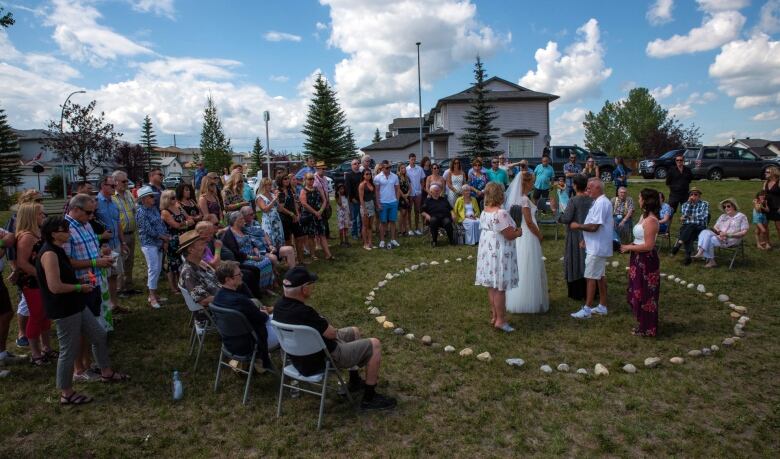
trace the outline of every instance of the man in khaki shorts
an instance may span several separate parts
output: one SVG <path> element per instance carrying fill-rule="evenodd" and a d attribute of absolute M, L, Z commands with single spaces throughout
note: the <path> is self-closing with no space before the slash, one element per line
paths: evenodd
<path fill-rule="evenodd" d="M 321 334 L 324 342 L 337 368 L 350 368 L 348 389 L 353 392 L 365 389 L 360 407 L 364 410 L 378 410 L 394 408 L 396 404 L 396 399 L 375 393 L 381 361 L 381 344 L 378 338 L 362 338 L 357 327 L 351 327 L 336 329 L 312 307 L 304 304 L 312 295 L 317 276 L 302 266 L 296 266 L 288 271 L 283 281 L 284 295 L 276 304 L 273 311 L 274 321 L 294 325 L 305 325 L 313 328 Z M 290 356 L 290 360 L 300 373 L 307 376 L 319 373 L 324 370 L 324 351 L 306 356 Z M 357 368 L 365 366 L 366 380 L 361 380 Z"/>

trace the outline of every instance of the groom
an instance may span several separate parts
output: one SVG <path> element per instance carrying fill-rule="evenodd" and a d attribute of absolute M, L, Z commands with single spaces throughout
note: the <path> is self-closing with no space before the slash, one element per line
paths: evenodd
<path fill-rule="evenodd" d="M 604 194 L 604 183 L 597 178 L 591 178 L 588 182 L 586 192 L 594 201 L 582 225 L 574 221 L 569 225 L 571 230 L 582 230 L 586 249 L 586 255 L 584 276 L 587 282 L 586 299 L 585 305 L 571 316 L 578 319 L 585 319 L 590 318 L 592 314 L 607 315 L 607 284 L 605 275 L 607 260 L 613 254 L 612 231 L 612 205 L 610 201 Z M 597 286 L 599 293 L 600 303 L 596 308 L 592 307 Z"/>

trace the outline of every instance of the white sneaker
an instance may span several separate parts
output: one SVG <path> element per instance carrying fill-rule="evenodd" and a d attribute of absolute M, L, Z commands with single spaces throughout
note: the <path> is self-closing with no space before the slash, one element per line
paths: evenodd
<path fill-rule="evenodd" d="M 608 309 L 604 305 L 600 304 L 595 308 L 591 309 L 592 314 L 593 313 L 598 314 L 603 316 L 608 314 Z"/>
<path fill-rule="evenodd" d="M 389 246 L 398 247 L 400 247 L 400 244 L 395 240 L 391 240 L 389 244 Z"/>
<path fill-rule="evenodd" d="M 385 243 L 384 241 L 380 241 L 379 246 L 379 248 L 385 248 Z"/>
<path fill-rule="evenodd" d="M 591 317 L 591 308 L 587 306 L 583 306 L 580 310 L 570 315 L 574 318 L 581 319 L 587 319 Z"/>
<path fill-rule="evenodd" d="M 418 236 L 422 236 L 423 235 L 422 230 L 421 232 L 418 228 L 418 230 L 415 230 L 415 234 Z"/>
<path fill-rule="evenodd" d="M 415 236 L 415 232 L 413 230 L 409 230 L 407 234 L 409 235 L 407 236 Z"/>

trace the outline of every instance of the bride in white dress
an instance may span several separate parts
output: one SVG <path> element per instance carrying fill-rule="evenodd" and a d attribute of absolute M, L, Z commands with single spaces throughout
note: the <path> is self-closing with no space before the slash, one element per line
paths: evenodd
<path fill-rule="evenodd" d="M 536 222 L 535 216 L 537 207 L 528 197 L 528 193 L 533 189 L 534 181 L 534 175 L 528 171 L 514 178 L 508 190 L 505 207 L 508 211 L 514 205 L 519 205 L 522 209 L 522 236 L 514 240 L 517 252 L 518 272 L 519 282 L 517 287 L 506 292 L 506 307 L 508 313 L 543 313 L 549 309 L 549 297 L 546 272 L 541 245 L 542 235 Z"/>

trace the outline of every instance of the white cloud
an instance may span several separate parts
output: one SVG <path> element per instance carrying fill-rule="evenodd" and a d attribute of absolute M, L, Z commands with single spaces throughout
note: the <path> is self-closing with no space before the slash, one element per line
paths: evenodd
<path fill-rule="evenodd" d="M 694 92 L 689 95 L 685 101 L 679 102 L 667 107 L 670 115 L 680 119 L 685 119 L 695 117 L 696 112 L 694 107 L 698 105 L 705 105 L 710 102 L 711 102 L 717 98 L 716 94 L 712 92 L 706 92 L 702 93 L 698 92 Z"/>
<path fill-rule="evenodd" d="M 771 110 L 767 111 L 761 112 L 750 118 L 755 121 L 772 121 L 780 118 L 780 114 L 775 110 Z"/>
<path fill-rule="evenodd" d="M 764 34 L 758 34 L 746 40 L 736 40 L 723 46 L 713 62 L 709 68 L 709 75 L 719 81 L 719 89 L 728 95 L 735 98 L 735 108 L 745 108 L 766 105 L 780 105 L 780 45 L 780 41 L 774 41 L 768 36 Z"/>
<path fill-rule="evenodd" d="M 97 9 L 90 5 L 79 1 L 53 0 L 54 8 L 46 18 L 45 24 L 55 28 L 53 37 L 62 52 L 77 61 L 85 61 L 94 66 L 103 66 L 107 60 L 112 60 L 122 56 L 133 56 L 143 54 L 152 54 L 151 50 L 115 32 L 109 28 L 98 23 L 101 16 Z"/>
<path fill-rule="evenodd" d="M 165 16 L 171 19 L 174 19 L 174 0 L 129 0 L 134 10 L 146 13 L 150 12 L 160 16 Z"/>
<path fill-rule="evenodd" d="M 348 55 L 336 65 L 333 80 L 350 123 L 363 141 L 367 141 L 377 125 L 387 124 L 392 118 L 403 116 L 415 116 L 417 112 L 417 58 L 415 42 L 421 41 L 421 72 L 423 88 L 428 90 L 431 85 L 459 66 L 472 64 L 477 54 L 487 59 L 497 50 L 510 42 L 512 36 L 499 34 L 476 20 L 476 6 L 468 1 L 446 0 L 397 0 L 389 8 L 384 1 L 346 0 L 319 0 L 322 4 L 330 7 L 330 30 L 329 45 L 337 48 Z M 471 82 L 464 81 L 462 87 L 466 88 Z"/>
<path fill-rule="evenodd" d="M 780 128 L 779 128 L 772 131 L 771 136 L 772 137 L 780 136 Z"/>
<path fill-rule="evenodd" d="M 34 53 L 24 54 L 18 51 L 9 39 L 6 31 L 0 28 L 0 55 L 6 63 L 11 63 L 23 66 L 26 70 L 47 78 L 55 78 L 64 81 L 75 78 L 80 77 L 79 71 L 62 61 L 50 55 Z"/>
<path fill-rule="evenodd" d="M 750 0 L 697 0 L 700 9 L 709 12 L 725 11 L 742 9 L 750 4 Z"/>
<path fill-rule="evenodd" d="M 763 32 L 767 34 L 772 34 L 780 32 L 780 0 L 770 0 L 762 6 L 760 13 L 760 19 L 759 23 L 756 27 L 757 31 Z"/>
<path fill-rule="evenodd" d="M 586 115 L 589 111 L 580 107 L 576 107 L 567 111 L 554 119 L 552 128 L 553 138 L 552 142 L 556 144 L 563 144 L 582 143 L 583 136 L 584 132 L 582 124 Z"/>
<path fill-rule="evenodd" d="M 686 54 L 714 49 L 738 37 L 746 19 L 743 15 L 736 11 L 719 11 L 712 14 L 705 14 L 701 27 L 693 28 L 685 35 L 675 35 L 668 39 L 657 39 L 647 44 L 646 51 L 648 56 L 656 58 L 663 58 L 681 54 Z"/>
<path fill-rule="evenodd" d="M 655 88 L 650 91 L 650 95 L 654 97 L 657 100 L 661 100 L 667 98 L 673 94 L 674 88 L 672 84 L 667 84 L 666 86 L 660 87 Z"/>
<path fill-rule="evenodd" d="M 321 22 L 317 22 L 316 25 L 316 29 L 319 31 L 325 30 L 329 27 L 327 25 Z"/>
<path fill-rule="evenodd" d="M 289 81 L 289 77 L 284 75 L 272 75 L 268 78 L 272 81 L 280 83 L 284 83 Z"/>
<path fill-rule="evenodd" d="M 656 0 L 647 11 L 646 16 L 647 20 L 653 25 L 659 25 L 667 23 L 673 20 L 672 13 L 674 2 L 673 0 Z"/>
<path fill-rule="evenodd" d="M 264 38 L 266 41 L 275 42 L 285 41 L 300 42 L 302 38 L 300 36 L 288 33 L 281 32 L 275 31 L 269 31 L 264 34 Z"/>
<path fill-rule="evenodd" d="M 611 75 L 613 69 L 605 67 L 604 58 L 605 51 L 600 41 L 600 33 L 597 19 L 591 19 L 577 30 L 577 35 L 582 39 L 574 43 L 565 50 L 565 54 L 560 53 L 557 42 L 549 41 L 546 47 L 538 49 L 535 54 L 537 65 L 536 71 L 530 71 L 519 80 L 520 84 L 534 90 L 549 92 L 559 95 L 562 101 L 569 102 L 581 99 L 588 96 L 598 95 L 601 83 Z"/>

